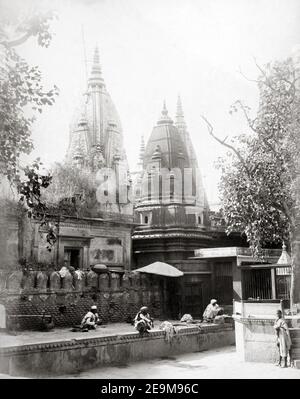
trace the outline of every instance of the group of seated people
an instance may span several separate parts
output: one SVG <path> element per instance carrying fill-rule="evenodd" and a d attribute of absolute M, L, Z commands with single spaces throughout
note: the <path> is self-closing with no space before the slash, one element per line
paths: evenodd
<path fill-rule="evenodd" d="M 152 319 L 150 315 L 147 307 L 143 306 L 136 315 L 133 323 L 136 330 L 141 334 L 147 334 L 154 326 L 153 317 Z M 99 316 L 97 312 L 97 306 L 93 305 L 83 318 L 80 327 L 81 331 L 87 331 L 92 329 L 96 329 L 97 325 L 101 324 Z M 203 314 L 203 322 L 213 322 L 217 316 L 223 315 L 224 311 L 217 303 L 217 299 L 212 299 L 209 304 L 206 308 Z"/>
<path fill-rule="evenodd" d="M 153 319 L 151 318 L 147 307 L 143 306 L 137 314 L 134 319 L 134 325 L 137 331 L 141 334 L 148 333 L 149 330 L 154 327 Z M 80 331 L 86 331 L 96 329 L 97 325 L 101 324 L 99 316 L 97 312 L 97 306 L 93 305 L 83 318 L 79 327 Z"/>

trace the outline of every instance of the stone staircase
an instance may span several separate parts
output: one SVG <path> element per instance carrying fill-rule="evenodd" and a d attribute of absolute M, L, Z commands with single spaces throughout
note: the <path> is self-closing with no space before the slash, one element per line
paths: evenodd
<path fill-rule="evenodd" d="M 292 342 L 292 346 L 291 355 L 294 362 L 294 367 L 300 369 L 300 328 L 291 328 L 289 329 Z"/>

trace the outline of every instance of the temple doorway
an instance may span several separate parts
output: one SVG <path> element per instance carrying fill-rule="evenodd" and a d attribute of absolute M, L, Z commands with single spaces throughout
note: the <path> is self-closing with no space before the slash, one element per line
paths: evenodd
<path fill-rule="evenodd" d="M 181 310 L 181 314 L 191 314 L 194 319 L 201 318 L 204 310 L 203 303 L 203 297 L 202 282 L 191 276 L 184 276 L 183 289 L 182 306 Z"/>
<path fill-rule="evenodd" d="M 65 247 L 64 250 L 64 257 L 65 265 L 67 266 L 71 266 L 77 269 L 81 267 L 81 249 L 79 248 L 71 248 Z"/>

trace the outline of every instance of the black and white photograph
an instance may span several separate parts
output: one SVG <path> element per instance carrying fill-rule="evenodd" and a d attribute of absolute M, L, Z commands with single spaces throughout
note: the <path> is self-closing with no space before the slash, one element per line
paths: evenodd
<path fill-rule="evenodd" d="M 300 377 L 300 0 L 0 0 L 0 380 L 21 381 L 97 380 L 97 391 L 85 391 L 98 399 L 118 394 L 125 399 L 139 395 L 200 395 L 202 383 L 218 380 L 293 380 Z"/>

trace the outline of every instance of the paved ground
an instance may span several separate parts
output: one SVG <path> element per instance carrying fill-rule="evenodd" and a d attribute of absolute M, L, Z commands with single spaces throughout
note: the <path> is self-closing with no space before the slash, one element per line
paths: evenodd
<path fill-rule="evenodd" d="M 231 346 L 225 348 L 217 349 L 190 354 L 180 355 L 173 358 L 153 360 L 145 362 L 141 362 L 130 365 L 126 367 L 114 367 L 97 369 L 75 375 L 63 376 L 60 378 L 80 378 L 113 379 L 117 378 L 124 379 L 158 379 L 162 378 L 175 379 L 183 379 L 187 378 L 196 379 L 239 379 L 243 378 L 248 379 L 300 379 L 300 370 L 292 368 L 279 368 L 272 364 L 258 363 L 250 363 L 239 360 L 235 348 Z"/>
<path fill-rule="evenodd" d="M 131 364 L 127 366 L 117 367 L 101 368 L 88 371 L 77 374 L 65 375 L 58 378 L 69 379 L 77 378 L 86 379 L 98 379 L 102 380 L 111 379 L 146 379 L 159 380 L 160 378 L 173 379 L 256 379 L 300 379 L 300 370 L 291 368 L 284 369 L 279 368 L 272 364 L 258 363 L 249 363 L 239 360 L 234 347 L 233 346 L 190 354 L 181 355 L 171 358 L 153 360 Z M 17 378 L 0 374 L 0 379 L 7 378 Z"/>
<path fill-rule="evenodd" d="M 81 378 L 112 379 L 116 378 L 127 379 L 141 379 L 180 378 L 178 379 L 190 378 L 203 379 L 236 379 L 234 378 L 259 379 L 263 378 L 272 379 L 300 379 L 300 370 L 291 368 L 284 369 L 276 367 L 272 364 L 256 363 L 247 363 L 239 359 L 234 347 L 224 348 L 177 356 L 172 358 L 159 359 L 136 363 L 125 366 L 119 367 L 100 368 L 74 375 L 67 375 L 59 377 L 61 378 Z M 124 323 L 115 323 L 104 326 L 100 326 L 97 331 L 91 331 L 84 333 L 75 333 L 70 331 L 70 329 L 56 329 L 49 332 L 39 332 L 25 331 L 16 335 L 0 332 L 0 347 L 5 347 L 26 344 L 68 340 L 80 337 L 90 337 L 114 335 L 136 332 L 132 325 Z M 0 378 L 15 378 L 9 376 L 0 374 Z"/>

